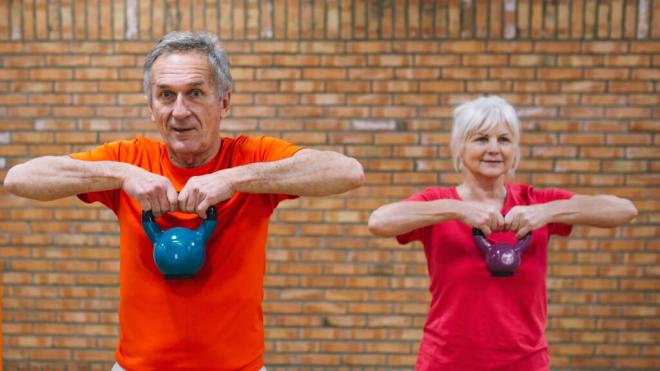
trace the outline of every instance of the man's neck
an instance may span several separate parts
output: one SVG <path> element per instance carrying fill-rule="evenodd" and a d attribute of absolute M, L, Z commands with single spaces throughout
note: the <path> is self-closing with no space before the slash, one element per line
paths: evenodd
<path fill-rule="evenodd" d="M 180 154 L 182 153 L 177 153 L 168 148 L 168 156 L 170 160 L 176 167 L 183 168 L 193 168 L 201 166 L 209 162 L 217 155 L 220 150 L 222 142 L 218 140 L 218 143 L 209 151 L 202 153 L 189 153 Z"/>

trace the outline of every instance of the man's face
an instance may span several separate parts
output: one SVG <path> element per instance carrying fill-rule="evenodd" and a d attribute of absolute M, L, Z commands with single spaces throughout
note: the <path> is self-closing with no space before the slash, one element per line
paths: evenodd
<path fill-rule="evenodd" d="M 167 145 L 170 157 L 177 166 L 183 167 L 200 166 L 215 156 L 219 147 L 219 139 L 218 132 L 221 120 L 228 114 L 230 93 L 221 99 L 218 96 L 213 77 L 209 68 L 207 55 L 199 52 L 166 53 L 157 58 L 152 67 L 152 95 L 150 101 L 151 115 Z"/>

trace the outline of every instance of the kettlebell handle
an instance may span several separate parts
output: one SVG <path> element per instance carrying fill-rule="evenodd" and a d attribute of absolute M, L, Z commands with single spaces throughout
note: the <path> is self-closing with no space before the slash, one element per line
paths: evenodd
<path fill-rule="evenodd" d="M 216 207 L 212 206 L 207 209 L 206 215 L 207 213 L 207 220 L 217 220 L 217 212 Z M 146 210 L 142 211 L 142 220 L 145 221 L 151 221 L 151 222 L 155 221 L 155 217 L 154 216 L 152 210 Z"/>
<path fill-rule="evenodd" d="M 478 239 L 480 248 L 485 249 L 489 248 L 492 244 L 487 239 L 483 232 L 479 228 L 472 227 L 472 236 Z M 517 240 L 516 247 L 520 248 L 524 251 L 527 247 L 530 241 L 532 232 L 530 231 L 523 237 Z"/>
<path fill-rule="evenodd" d="M 152 210 L 142 210 L 142 224 L 146 234 L 152 243 L 155 243 L 162 231 L 156 222 Z M 208 240 L 217 223 L 217 212 L 216 207 L 212 206 L 207 209 L 207 219 L 202 223 L 201 230 L 205 240 Z"/>

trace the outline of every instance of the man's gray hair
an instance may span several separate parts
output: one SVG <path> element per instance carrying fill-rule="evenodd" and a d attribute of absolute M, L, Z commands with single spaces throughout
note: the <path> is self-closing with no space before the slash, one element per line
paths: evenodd
<path fill-rule="evenodd" d="M 197 51 L 207 54 L 209 66 L 215 80 L 215 85 L 219 99 L 223 99 L 227 92 L 231 91 L 232 83 L 232 78 L 228 58 L 223 48 L 218 44 L 218 40 L 216 36 L 211 34 L 186 32 L 175 32 L 169 33 L 160 39 L 147 56 L 144 66 L 144 78 L 143 82 L 145 95 L 150 103 L 151 101 L 152 87 L 151 89 L 152 66 L 159 56 L 169 53 L 193 52 Z"/>

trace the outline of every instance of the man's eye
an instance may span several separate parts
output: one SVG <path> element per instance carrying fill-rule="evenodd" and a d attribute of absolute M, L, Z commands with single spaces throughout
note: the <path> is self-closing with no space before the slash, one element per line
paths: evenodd
<path fill-rule="evenodd" d="M 190 95 L 194 97 L 198 97 L 203 95 L 201 91 L 196 89 L 192 91 L 191 91 Z"/>
<path fill-rule="evenodd" d="M 167 99 L 172 97 L 173 95 L 172 93 L 167 91 L 164 91 L 160 93 L 160 97 L 163 98 Z"/>

